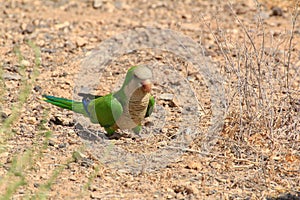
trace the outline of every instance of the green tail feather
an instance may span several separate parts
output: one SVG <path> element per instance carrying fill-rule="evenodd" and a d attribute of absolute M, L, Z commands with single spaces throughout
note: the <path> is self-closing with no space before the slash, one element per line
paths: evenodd
<path fill-rule="evenodd" d="M 52 96 L 47 95 L 43 95 L 43 99 L 44 101 L 52 104 L 59 107 L 70 110 L 74 111 L 74 112 L 82 114 L 86 116 L 87 114 L 85 110 L 82 102 L 74 101 L 69 99 Z"/>

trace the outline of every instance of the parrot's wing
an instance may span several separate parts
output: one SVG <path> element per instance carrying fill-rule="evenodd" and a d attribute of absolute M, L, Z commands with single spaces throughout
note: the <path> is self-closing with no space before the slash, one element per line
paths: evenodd
<path fill-rule="evenodd" d="M 154 108 L 155 102 L 155 100 L 153 96 L 150 96 L 148 105 L 146 113 L 145 118 L 150 116 L 152 113 Z"/>
<path fill-rule="evenodd" d="M 91 100 L 101 97 L 103 96 L 99 95 L 95 95 L 86 93 L 78 93 L 78 96 L 85 98 L 87 98 Z"/>
<path fill-rule="evenodd" d="M 123 109 L 121 103 L 111 94 L 92 100 L 88 106 L 88 110 L 90 114 L 91 121 L 93 121 L 97 120 L 99 124 L 103 127 L 108 128 L 114 125 L 117 119 L 122 115 L 123 111 Z"/>

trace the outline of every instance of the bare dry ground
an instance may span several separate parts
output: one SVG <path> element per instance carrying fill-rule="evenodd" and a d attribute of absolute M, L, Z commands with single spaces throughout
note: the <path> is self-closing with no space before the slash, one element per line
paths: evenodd
<path fill-rule="evenodd" d="M 158 1 L 98 1 L 14 0 L 0 2 L 0 43 L 1 73 L 0 184 L 1 199 L 300 199 L 300 90 L 300 27 L 296 17 L 299 12 L 299 1 L 230 1 Z M 54 107 L 42 101 L 42 94 L 72 98 L 77 76 L 80 72 L 80 61 L 102 42 L 120 33 L 145 27 L 154 27 L 160 29 L 170 29 L 186 36 L 203 46 L 204 55 L 212 60 L 212 67 L 219 75 L 224 91 L 223 109 L 226 115 L 221 121 L 222 129 L 215 132 L 215 143 L 208 152 L 203 149 L 207 138 L 203 137 L 208 131 L 214 114 L 212 97 L 204 75 L 197 72 L 193 64 L 171 52 L 153 52 L 148 49 L 128 53 L 108 63 L 98 85 L 93 88 L 95 94 L 105 94 L 112 91 L 131 65 L 155 62 L 159 67 L 165 67 L 163 72 L 166 79 L 156 79 L 153 93 L 157 100 L 157 108 L 152 118 L 147 119 L 145 130 L 151 138 L 127 137 L 116 140 L 109 140 L 100 137 L 100 141 L 88 141 L 95 132 L 103 133 L 103 129 L 97 126 L 91 131 L 78 130 L 78 121 L 71 112 Z M 168 160 L 170 152 L 147 162 L 124 165 L 117 163 L 116 154 L 107 146 L 100 146 L 106 142 L 134 155 L 155 151 L 167 146 L 174 141 L 176 131 L 183 127 L 198 132 L 181 152 L 180 156 L 174 155 L 174 160 Z M 198 115 L 186 115 L 199 117 L 199 122 L 192 123 L 192 118 L 186 119 L 182 108 L 184 104 L 172 89 L 176 85 L 188 84 L 199 105 Z M 179 72 L 175 75 L 165 66 L 172 66 Z M 105 160 L 99 158 L 99 154 L 108 154 Z M 184 80 L 180 84 L 175 82 L 176 77 Z M 176 99 L 169 98 L 174 92 Z"/>

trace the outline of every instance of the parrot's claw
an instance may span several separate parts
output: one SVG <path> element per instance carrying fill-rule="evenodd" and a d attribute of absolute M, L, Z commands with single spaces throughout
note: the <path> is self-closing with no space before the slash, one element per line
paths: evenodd
<path fill-rule="evenodd" d="M 108 139 L 119 139 L 124 136 L 122 136 L 122 135 L 116 132 L 115 132 L 111 134 L 105 134 Z"/>
<path fill-rule="evenodd" d="M 140 134 L 142 130 L 142 127 L 143 126 L 139 125 L 132 129 L 132 130 L 136 135 L 140 135 Z"/>

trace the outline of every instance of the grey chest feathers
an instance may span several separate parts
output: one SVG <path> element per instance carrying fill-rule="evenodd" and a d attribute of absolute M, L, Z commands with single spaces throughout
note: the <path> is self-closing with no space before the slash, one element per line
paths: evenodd
<path fill-rule="evenodd" d="M 131 95 L 129 100 L 128 101 L 123 107 L 123 113 L 120 118 L 116 121 L 116 124 L 119 128 L 124 129 L 131 129 L 139 125 L 144 118 L 146 113 L 149 101 L 150 95 L 149 93 L 145 93 L 141 88 L 139 88 Z"/>

